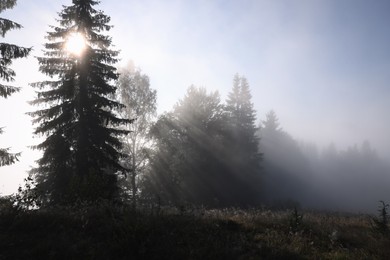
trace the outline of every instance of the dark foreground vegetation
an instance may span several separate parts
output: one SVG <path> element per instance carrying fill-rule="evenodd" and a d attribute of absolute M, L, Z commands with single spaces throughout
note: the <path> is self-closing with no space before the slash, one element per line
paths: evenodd
<path fill-rule="evenodd" d="M 173 208 L 147 208 L 134 212 L 129 207 L 115 206 L 102 202 L 97 205 L 84 205 L 29 211 L 18 209 L 3 201 L 1 208 L 0 225 L 0 259 L 390 259 L 390 239 L 388 234 L 384 234 L 375 229 L 372 217 L 365 215 L 352 215 L 333 213 L 324 213 L 292 210 L 274 211 L 263 209 L 253 209 L 247 210 L 231 209 L 209 210 L 189 207 Z"/>

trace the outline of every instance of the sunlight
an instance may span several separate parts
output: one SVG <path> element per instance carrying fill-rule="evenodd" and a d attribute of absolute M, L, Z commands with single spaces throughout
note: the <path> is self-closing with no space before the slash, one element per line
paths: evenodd
<path fill-rule="evenodd" d="M 85 49 L 86 45 L 86 41 L 83 35 L 79 33 L 73 33 L 68 36 L 65 46 L 65 50 L 68 52 L 77 56 L 80 56 Z"/>

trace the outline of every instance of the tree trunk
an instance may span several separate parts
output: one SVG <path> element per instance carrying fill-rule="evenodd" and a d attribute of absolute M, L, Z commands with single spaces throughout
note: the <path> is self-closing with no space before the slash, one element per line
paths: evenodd
<path fill-rule="evenodd" d="M 132 191 L 132 207 L 135 212 L 136 209 L 136 202 L 137 204 L 136 198 L 137 194 L 136 179 L 136 173 L 135 158 L 133 155 L 132 162 L 132 175 L 131 179 Z"/>

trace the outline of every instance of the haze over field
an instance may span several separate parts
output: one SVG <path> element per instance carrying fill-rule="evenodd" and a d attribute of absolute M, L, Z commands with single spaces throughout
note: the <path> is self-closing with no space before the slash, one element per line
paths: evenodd
<path fill-rule="evenodd" d="M 333 142 L 337 149 L 346 150 L 357 143 L 359 148 L 366 139 L 383 161 L 390 161 L 390 122 L 388 114 L 390 108 L 390 1 L 335 0 L 331 1 L 170 1 L 141 1 L 103 0 L 99 8 L 111 17 L 113 44 L 121 51 L 119 67 L 131 60 L 150 77 L 151 87 L 157 90 L 158 113 L 171 110 L 173 105 L 184 96 L 190 85 L 202 86 L 211 91 L 218 90 L 224 99 L 231 88 L 233 76 L 238 73 L 246 77 L 251 88 L 252 98 L 259 122 L 266 119 L 266 112 L 273 109 L 276 113 L 282 128 L 296 140 L 318 144 L 320 151 Z M 6 126 L 4 134 L 0 136 L 1 146 L 23 152 L 19 162 L 14 165 L 0 168 L 0 192 L 4 194 L 15 192 L 30 166 L 39 156 L 27 147 L 37 143 L 37 138 L 33 139 L 31 120 L 25 113 L 36 109 L 25 103 L 34 98 L 34 91 L 28 84 L 45 78 L 38 70 L 38 64 L 34 56 L 41 56 L 46 33 L 54 23 L 63 5 L 71 5 L 71 0 L 20 0 L 15 8 L 7 11 L 2 15 L 24 25 L 23 29 L 10 32 L 6 36 L 5 41 L 28 47 L 33 46 L 34 50 L 30 57 L 13 63 L 17 74 L 15 85 L 22 86 L 22 92 L 0 102 L 1 115 L 0 126 Z M 389 193 L 380 193 L 389 198 L 372 198 L 374 208 L 377 199 L 390 199 Z M 325 174 L 323 166 L 318 174 Z M 376 165 L 376 169 L 384 167 Z"/>

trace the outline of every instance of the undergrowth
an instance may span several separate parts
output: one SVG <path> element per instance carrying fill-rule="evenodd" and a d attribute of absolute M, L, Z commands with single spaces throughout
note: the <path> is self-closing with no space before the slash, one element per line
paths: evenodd
<path fill-rule="evenodd" d="M 272 211 L 264 209 L 215 209 L 193 208 L 187 211 L 170 207 L 162 208 L 157 211 L 143 210 L 135 212 L 129 207 L 104 203 L 37 210 L 28 210 L 16 209 L 10 204 L 3 201 L 0 205 L 0 259 L 390 259 L 390 239 L 385 236 L 377 236 L 373 229 L 370 216 L 308 211 Z"/>

